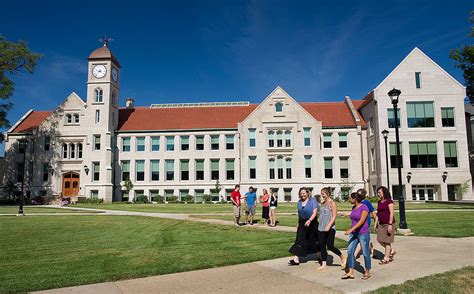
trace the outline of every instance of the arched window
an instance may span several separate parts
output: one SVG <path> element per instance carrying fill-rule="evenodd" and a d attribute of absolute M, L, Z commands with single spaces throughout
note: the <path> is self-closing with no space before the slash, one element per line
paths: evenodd
<path fill-rule="evenodd" d="M 271 148 L 275 147 L 275 132 L 273 130 L 269 130 L 271 131 L 268 131 L 268 136 L 269 148 Z"/>
<path fill-rule="evenodd" d="M 80 158 L 78 159 L 82 158 L 83 147 L 82 143 L 78 143 L 77 146 L 77 158 Z"/>
<path fill-rule="evenodd" d="M 63 159 L 67 159 L 68 157 L 68 146 L 67 144 L 63 144 L 62 147 L 62 149 Z"/>
<path fill-rule="evenodd" d="M 282 112 L 283 104 L 284 103 L 278 102 L 275 104 L 275 111 L 278 112 Z"/>
<path fill-rule="evenodd" d="M 70 143 L 69 146 L 69 154 L 71 159 L 74 159 L 75 157 L 75 145 L 72 143 Z"/>
<path fill-rule="evenodd" d="M 95 102 L 98 103 L 102 103 L 103 101 L 103 90 L 99 88 L 96 88 L 95 91 Z"/>

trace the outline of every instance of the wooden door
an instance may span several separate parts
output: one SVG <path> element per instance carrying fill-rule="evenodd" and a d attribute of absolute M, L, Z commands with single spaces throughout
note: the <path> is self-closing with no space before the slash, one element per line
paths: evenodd
<path fill-rule="evenodd" d="M 71 172 L 70 172 L 63 175 L 63 184 L 62 186 L 63 196 L 77 196 L 79 192 L 80 181 L 79 174 Z"/>

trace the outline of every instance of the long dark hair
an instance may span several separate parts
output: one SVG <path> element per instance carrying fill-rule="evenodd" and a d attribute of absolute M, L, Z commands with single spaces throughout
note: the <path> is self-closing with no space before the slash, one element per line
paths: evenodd
<path fill-rule="evenodd" d="M 354 192 L 350 194 L 350 196 L 351 198 L 356 200 L 359 203 L 363 202 L 361 201 L 364 200 L 365 196 L 360 194 L 356 192 Z"/>
<path fill-rule="evenodd" d="M 377 188 L 377 193 L 380 189 L 382 191 L 383 195 L 383 199 L 392 199 L 391 193 L 390 192 L 387 187 L 383 186 L 381 186 Z"/>

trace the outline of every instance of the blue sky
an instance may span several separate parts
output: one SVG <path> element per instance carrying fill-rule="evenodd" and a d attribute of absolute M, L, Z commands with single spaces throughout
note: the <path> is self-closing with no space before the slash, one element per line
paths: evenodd
<path fill-rule="evenodd" d="M 211 1 L 95 1 L 1 1 L 0 10 L 5 12 L 0 20 L 0 34 L 13 41 L 26 40 L 34 51 L 44 54 L 34 74 L 13 77 L 16 84 L 15 94 L 11 100 L 15 105 L 8 118 L 14 123 L 29 109 L 52 110 L 73 91 L 85 100 L 87 57 L 99 44 L 96 40 L 105 33 L 114 39 L 110 46 L 122 65 L 121 82 L 121 106 L 127 97 L 135 98 L 137 105 L 176 102 L 239 101 L 243 100 L 258 103 L 279 84 L 298 101 L 341 101 L 346 94 L 358 100 L 380 82 L 414 47 L 418 47 L 462 83 L 462 72 L 454 67 L 448 56 L 450 49 L 473 43 L 469 36 L 469 12 L 474 9 L 473 1 L 276 1 L 235 1 L 231 0 Z"/>

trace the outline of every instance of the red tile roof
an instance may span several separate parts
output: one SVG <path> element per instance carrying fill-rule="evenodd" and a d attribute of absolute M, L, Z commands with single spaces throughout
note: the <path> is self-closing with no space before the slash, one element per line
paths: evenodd
<path fill-rule="evenodd" d="M 318 102 L 316 103 L 300 103 L 303 108 L 307 111 L 317 120 L 322 122 L 322 127 L 353 127 L 357 125 L 354 119 L 350 110 L 344 102 Z M 354 107 L 358 108 L 357 107 L 354 103 Z"/>
<path fill-rule="evenodd" d="M 356 108 L 360 109 L 362 108 L 369 103 L 374 99 L 374 92 L 373 90 L 371 91 L 363 98 L 362 103 Z"/>
<path fill-rule="evenodd" d="M 51 113 L 50 111 L 33 111 L 17 126 L 16 127 L 11 133 L 20 133 L 29 132 L 31 131 L 40 125 Z"/>

